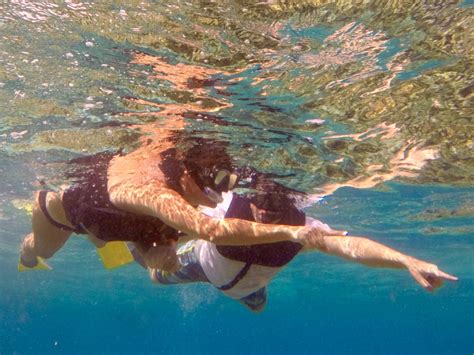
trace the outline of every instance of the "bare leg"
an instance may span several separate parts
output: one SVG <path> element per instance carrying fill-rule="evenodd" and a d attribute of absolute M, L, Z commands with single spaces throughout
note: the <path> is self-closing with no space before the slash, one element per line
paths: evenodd
<path fill-rule="evenodd" d="M 39 206 L 37 194 L 34 208 L 33 206 L 32 226 L 33 232 L 27 235 L 23 241 L 21 248 L 21 258 L 25 266 L 32 267 L 37 264 L 37 257 L 50 258 L 63 246 L 71 234 L 71 232 L 57 227 L 51 224 Z M 60 223 L 68 225 L 70 224 L 65 218 L 65 216 L 60 195 L 56 193 L 50 192 L 47 196 L 46 206 L 52 217 Z"/>

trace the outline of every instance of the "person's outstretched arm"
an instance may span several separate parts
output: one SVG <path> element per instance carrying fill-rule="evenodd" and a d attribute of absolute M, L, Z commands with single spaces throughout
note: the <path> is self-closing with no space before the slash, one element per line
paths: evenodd
<path fill-rule="evenodd" d="M 194 208 L 179 194 L 173 190 L 148 184 L 144 186 L 138 186 L 131 184 L 121 184 L 109 189 L 110 198 L 113 204 L 119 208 L 132 212 L 155 216 L 168 225 L 192 237 L 207 240 L 219 245 L 247 245 L 285 241 L 294 241 L 305 245 L 309 243 L 314 244 L 316 239 L 327 233 L 315 227 L 296 227 L 283 225 L 263 224 L 237 219 L 220 219 L 208 217 Z"/>
<path fill-rule="evenodd" d="M 340 257 L 372 267 L 383 267 L 390 268 L 407 269 L 416 281 L 427 290 L 431 291 L 441 286 L 444 280 L 456 281 L 457 277 L 448 274 L 440 270 L 435 264 L 431 264 L 407 255 L 401 253 L 384 245 L 363 237 L 324 237 L 318 238 L 313 246 L 304 249 L 317 249 L 323 252 Z"/>

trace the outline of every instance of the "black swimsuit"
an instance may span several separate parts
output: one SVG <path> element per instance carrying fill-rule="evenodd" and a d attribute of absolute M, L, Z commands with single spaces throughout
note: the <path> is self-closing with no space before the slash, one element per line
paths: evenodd
<path fill-rule="evenodd" d="M 179 232 L 155 217 L 133 213 L 118 209 L 111 203 L 107 189 L 107 172 L 108 164 L 114 155 L 107 155 L 94 164 L 93 168 L 81 171 L 81 180 L 64 191 L 62 202 L 68 219 L 74 227 L 74 233 L 85 234 L 92 229 L 96 238 L 105 241 L 128 241 L 141 242 L 149 244 L 170 239 L 178 240 Z"/>
<path fill-rule="evenodd" d="M 230 259 L 243 262 L 264 266 L 277 267 L 281 267 L 287 264 L 298 254 L 302 247 L 302 245 L 298 243 L 287 241 L 254 245 L 248 246 L 218 246 L 216 247 L 220 254 Z M 250 198 L 234 195 L 232 201 L 224 218 L 237 218 L 251 221 L 255 221 L 250 206 Z M 305 214 L 297 209 L 289 207 L 287 213 L 284 217 L 284 223 L 287 225 L 300 226 L 305 226 Z"/>

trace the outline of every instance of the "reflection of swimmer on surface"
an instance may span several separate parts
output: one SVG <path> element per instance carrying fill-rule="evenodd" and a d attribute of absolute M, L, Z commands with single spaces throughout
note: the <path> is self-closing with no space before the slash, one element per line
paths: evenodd
<path fill-rule="evenodd" d="M 284 267 L 302 250 L 319 250 L 329 254 L 374 267 L 381 267 L 407 269 L 420 285 L 430 291 L 441 286 L 444 280 L 454 281 L 458 278 L 442 272 L 437 266 L 403 254 L 381 244 L 362 237 L 344 237 L 321 237 L 315 244 L 303 246 L 297 243 L 286 241 L 270 244 L 261 244 L 249 246 L 219 246 L 204 240 L 193 240 L 180 247 L 178 253 L 181 268 L 175 272 L 149 268 L 150 277 L 154 282 L 165 285 L 195 282 L 209 282 L 229 297 L 239 301 L 253 311 L 261 311 L 266 304 L 267 294 L 266 287 L 279 271 Z M 241 196 L 229 192 L 222 203 L 215 209 L 207 209 L 204 213 L 221 218 L 236 218 L 270 224 L 277 223 L 298 226 L 311 226 L 324 231 L 328 234 L 343 234 L 318 221 L 306 216 L 302 211 L 296 208 L 293 198 L 281 191 Z"/>
<path fill-rule="evenodd" d="M 128 154 L 99 154 L 93 160 L 91 169 L 77 172 L 78 182 L 59 194 L 51 192 L 40 192 L 37 196 L 32 219 L 33 232 L 26 237 L 22 244 L 21 262 L 24 267 L 36 267 L 39 258 L 49 258 L 62 247 L 72 233 L 87 234 L 96 246 L 100 247 L 107 241 L 133 241 L 148 266 L 173 271 L 178 265 L 174 247 L 181 232 L 193 238 L 202 238 L 220 245 L 242 245 L 288 241 L 303 243 L 314 243 L 325 231 L 316 228 L 260 224 L 239 219 L 229 219 L 223 220 L 209 217 L 196 210 L 197 205 L 213 207 L 220 201 L 222 192 L 232 188 L 237 181 L 224 143 L 201 139 L 193 140 L 184 136 L 183 129 L 185 125 L 183 120 L 176 120 L 143 128 L 148 134 L 143 136 L 141 147 Z"/>

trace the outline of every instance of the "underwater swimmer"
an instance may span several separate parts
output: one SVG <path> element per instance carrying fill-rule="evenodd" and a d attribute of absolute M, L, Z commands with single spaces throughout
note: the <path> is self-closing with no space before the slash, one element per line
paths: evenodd
<path fill-rule="evenodd" d="M 309 227 L 261 224 L 240 219 L 219 219 L 206 216 L 196 209 L 197 205 L 215 207 L 221 200 L 221 193 L 233 187 L 237 181 L 224 145 L 214 141 L 202 139 L 191 140 L 182 134 L 183 123 L 179 119 L 160 125 L 140 126 L 145 133 L 140 148 L 128 154 L 100 154 L 95 156 L 88 169 L 79 173 L 80 181 L 59 193 L 40 191 L 36 197 L 32 221 L 33 232 L 26 236 L 21 247 L 20 265 L 27 268 L 35 268 L 42 258 L 50 258 L 63 246 L 72 233 L 85 234 L 99 247 L 106 242 L 119 240 L 135 242 L 136 248 L 143 258 L 147 266 L 172 271 L 179 267 L 176 251 L 176 241 L 182 232 L 192 238 L 204 239 L 220 245 L 246 245 L 287 241 L 302 243 L 314 243 L 325 231 Z"/>
<path fill-rule="evenodd" d="M 205 212 L 217 217 L 237 218 L 264 223 L 278 223 L 299 226 L 306 225 L 325 231 L 326 235 L 341 235 L 341 237 L 320 237 L 315 244 L 304 246 L 298 243 L 287 241 L 277 243 L 246 246 L 219 246 L 204 240 L 194 240 L 187 243 L 178 250 L 181 268 L 175 273 L 154 269 L 149 269 L 150 278 L 157 283 L 167 285 L 194 282 L 209 282 L 229 297 L 237 300 L 254 312 L 263 310 L 267 299 L 267 286 L 272 279 L 283 268 L 301 251 L 317 250 L 349 260 L 370 266 L 407 269 L 420 285 L 430 291 L 440 287 L 445 280 L 454 281 L 458 279 L 438 269 L 436 265 L 425 262 L 403 254 L 367 238 L 343 236 L 344 232 L 333 230 L 329 226 L 307 216 L 295 206 L 294 199 L 284 194 L 271 192 L 252 196 L 241 196 L 230 193 L 225 194 L 225 200 L 214 210 L 209 209 Z"/>

